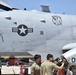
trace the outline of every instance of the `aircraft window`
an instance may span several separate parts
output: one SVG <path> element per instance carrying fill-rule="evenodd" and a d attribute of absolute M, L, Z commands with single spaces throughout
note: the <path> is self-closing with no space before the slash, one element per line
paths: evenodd
<path fill-rule="evenodd" d="M 44 35 L 44 31 L 40 31 L 40 35 Z"/>

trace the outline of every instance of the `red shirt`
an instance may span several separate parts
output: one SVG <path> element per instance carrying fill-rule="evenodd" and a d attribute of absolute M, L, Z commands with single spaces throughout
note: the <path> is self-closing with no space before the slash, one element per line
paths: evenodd
<path fill-rule="evenodd" d="M 9 62 L 10 67 L 11 66 L 15 65 L 15 59 L 10 59 Z"/>
<path fill-rule="evenodd" d="M 62 70 L 58 70 L 58 74 L 61 75 L 65 74 L 64 73 L 64 71 Z"/>

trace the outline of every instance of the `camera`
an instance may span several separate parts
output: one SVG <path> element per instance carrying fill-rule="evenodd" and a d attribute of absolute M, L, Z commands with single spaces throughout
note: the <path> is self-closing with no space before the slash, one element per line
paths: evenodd
<path fill-rule="evenodd" d="M 64 57 L 61 57 L 61 59 L 58 57 L 54 60 L 58 66 L 61 66 L 63 61 L 64 63 L 64 67 L 68 66 L 69 63 L 68 62 Z"/>
<path fill-rule="evenodd" d="M 59 57 L 58 57 L 53 61 L 56 62 L 57 65 L 60 66 L 62 65 L 62 59 L 61 61 Z"/>

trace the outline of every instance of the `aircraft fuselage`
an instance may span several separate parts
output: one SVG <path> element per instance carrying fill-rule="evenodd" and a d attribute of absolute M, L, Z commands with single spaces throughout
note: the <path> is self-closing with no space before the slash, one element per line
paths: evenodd
<path fill-rule="evenodd" d="M 35 11 L 28 11 L 18 10 L 14 10 L 12 11 L 4 12 L 0 12 L 0 48 L 1 52 L 20 52 L 36 50 L 36 49 L 38 50 L 41 45 L 45 44 L 47 46 L 43 48 L 40 48 L 40 50 L 45 50 L 45 52 L 47 48 L 47 51 L 51 51 L 52 52 L 56 50 L 60 50 L 63 46 L 69 43 L 76 42 L 76 16 L 63 14 L 57 14 L 47 13 Z"/>

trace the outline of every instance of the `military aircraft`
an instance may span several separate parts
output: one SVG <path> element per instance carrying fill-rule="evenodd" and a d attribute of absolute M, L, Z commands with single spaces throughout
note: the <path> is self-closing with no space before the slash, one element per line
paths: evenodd
<path fill-rule="evenodd" d="M 63 52 L 65 52 L 71 50 L 76 54 L 73 50 L 74 50 L 75 47 L 76 49 L 76 16 L 74 15 L 58 14 L 51 13 L 49 7 L 45 5 L 41 5 L 42 9 L 42 12 L 41 12 L 34 10 L 29 11 L 27 10 L 20 10 L 16 8 L 13 8 L 9 5 L 8 4 L 5 0 L 0 0 L 0 8 L 4 10 L 6 10 L 1 12 L 0 13 L 0 52 L 6 53 L 11 52 L 11 54 L 15 52 L 21 52 L 25 53 L 26 52 L 33 54 L 31 55 L 37 54 L 41 54 L 43 59 L 45 59 L 46 55 L 49 53 L 53 54 L 56 57 L 61 56 Z M 72 57 L 71 55 L 70 61 L 72 62 L 71 59 L 72 61 Z M 76 62 L 74 59 L 73 60 Z M 64 56 L 65 58 L 65 55 Z"/>

